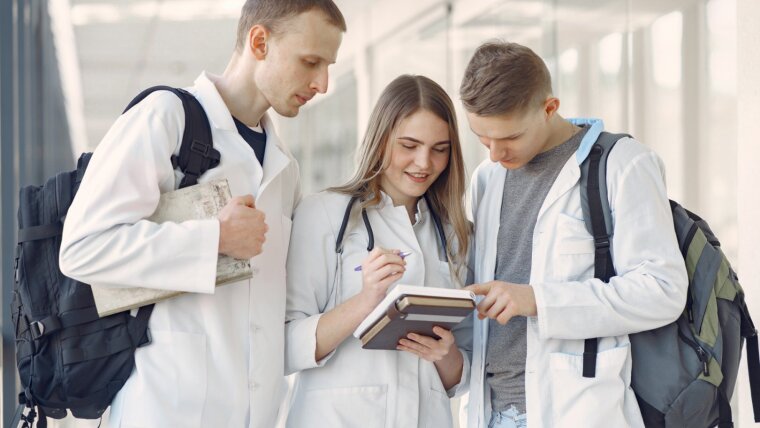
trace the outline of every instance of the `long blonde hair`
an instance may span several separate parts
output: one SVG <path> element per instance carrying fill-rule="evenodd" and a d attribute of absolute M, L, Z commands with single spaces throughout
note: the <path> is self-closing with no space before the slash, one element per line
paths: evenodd
<path fill-rule="evenodd" d="M 464 164 L 454 107 L 450 98 L 439 85 L 427 77 L 415 75 L 401 75 L 392 81 L 383 91 L 371 114 L 365 136 L 357 152 L 357 160 L 358 166 L 352 178 L 347 183 L 327 190 L 358 197 L 364 207 L 376 205 L 381 201 L 381 176 L 390 164 L 392 146 L 390 142 L 399 123 L 419 110 L 426 110 L 434 114 L 448 124 L 449 136 L 451 145 L 448 165 L 426 192 L 431 207 L 439 216 L 442 223 L 451 225 L 456 236 L 457 247 L 452 247 L 452 239 L 447 236 L 447 252 L 457 269 L 465 265 L 469 241 L 470 229 L 464 210 L 465 182 Z"/>

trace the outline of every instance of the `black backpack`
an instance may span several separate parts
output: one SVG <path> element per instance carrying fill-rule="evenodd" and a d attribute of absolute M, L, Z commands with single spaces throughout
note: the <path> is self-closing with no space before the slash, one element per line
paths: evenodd
<path fill-rule="evenodd" d="M 15 327 L 16 357 L 22 391 L 19 395 L 18 423 L 24 421 L 23 427 L 31 426 L 39 413 L 38 427 L 46 427 L 46 416 L 58 419 L 65 417 L 68 409 L 75 418 L 99 419 L 133 371 L 135 348 L 151 343 L 147 324 L 154 305 L 140 308 L 134 317 L 127 311 L 99 318 L 95 306 L 90 286 L 63 275 L 59 268 L 59 252 L 64 219 L 84 175 L 92 153 L 83 153 L 79 159 L 76 170 L 58 174 L 42 186 L 28 186 L 20 189 L 18 218 L 19 228 L 15 259 L 15 275 L 12 305 L 12 320 Z M 179 187 L 192 186 L 205 171 L 219 165 L 220 155 L 213 147 L 211 132 L 207 116 L 197 99 L 185 90 L 162 86 L 157 86 L 144 90 L 129 103 L 125 112 L 156 90 L 171 91 L 181 99 L 185 114 L 185 124 L 179 156 L 172 156 L 172 165 L 185 173 Z M 23 414 L 24 406 L 28 407 L 28 414 Z"/>
<path fill-rule="evenodd" d="M 646 427 L 710 427 L 729 428 L 733 426 L 730 399 L 735 386 L 743 344 L 746 338 L 747 363 L 755 421 L 760 423 L 760 358 L 757 333 L 750 316 L 738 278 L 721 249 L 719 242 L 706 222 L 674 201 L 670 201 L 676 235 L 686 266 L 689 281 L 686 305 L 680 317 L 672 323 L 659 328 L 630 335 L 632 359 L 632 384 Z M 588 157 L 581 165 L 581 199 L 587 229 L 595 241 L 595 277 L 607 282 L 615 274 L 610 248 L 614 243 L 611 214 L 607 196 L 606 167 L 607 157 L 617 141 L 629 135 L 603 132 L 594 144 Z M 589 338 L 584 344 L 583 377 L 594 377 L 598 340 Z"/>

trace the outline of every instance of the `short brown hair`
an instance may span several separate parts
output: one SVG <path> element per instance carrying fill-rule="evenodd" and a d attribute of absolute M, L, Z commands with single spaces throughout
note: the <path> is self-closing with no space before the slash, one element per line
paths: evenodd
<path fill-rule="evenodd" d="M 264 25 L 272 34 L 277 34 L 280 30 L 279 25 L 282 21 L 308 11 L 315 9 L 323 12 L 328 22 L 338 28 L 344 33 L 347 29 L 345 20 L 339 9 L 332 0 L 247 0 L 243 6 L 238 24 L 237 34 L 236 49 L 241 50 L 245 44 L 248 33 L 254 25 Z"/>
<path fill-rule="evenodd" d="M 483 44 L 476 50 L 465 71 L 460 90 L 460 96 L 467 111 L 482 116 L 498 115 L 512 113 L 522 113 L 529 107 L 540 105 L 552 92 L 550 74 L 543 60 L 532 50 L 519 44 L 500 41 L 491 41 Z"/>

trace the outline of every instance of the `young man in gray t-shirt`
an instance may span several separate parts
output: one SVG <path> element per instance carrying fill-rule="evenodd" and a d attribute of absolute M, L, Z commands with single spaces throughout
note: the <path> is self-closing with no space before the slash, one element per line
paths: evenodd
<path fill-rule="evenodd" d="M 607 185 L 613 225 L 612 256 L 617 274 L 606 283 L 594 277 L 594 242 L 584 223 L 580 192 L 580 168 L 604 127 L 600 119 L 565 119 L 558 114 L 560 100 L 552 95 L 550 74 L 541 58 L 528 48 L 514 43 L 492 42 L 479 47 L 467 67 L 460 92 L 470 127 L 491 155 L 474 173 L 471 195 L 475 234 L 472 263 L 476 284 L 467 288 L 483 297 L 477 308 L 480 321 L 475 323 L 467 426 L 496 428 L 588 426 L 593 427 L 622 426 L 644 427 L 632 388 L 630 342 L 627 334 L 657 328 L 675 320 L 684 307 L 687 285 L 685 266 L 676 241 L 665 185 L 663 165 L 656 154 L 631 138 L 621 138 L 607 160 Z M 584 339 L 599 338 L 595 378 L 582 376 Z"/>

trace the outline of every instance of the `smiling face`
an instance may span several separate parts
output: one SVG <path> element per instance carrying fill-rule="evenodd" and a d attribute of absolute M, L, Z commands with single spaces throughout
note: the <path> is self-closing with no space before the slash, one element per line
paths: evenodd
<path fill-rule="evenodd" d="M 278 114 L 288 117 L 295 117 L 302 106 L 318 93 L 326 93 L 328 84 L 328 66 L 335 63 L 338 49 L 342 39 L 342 33 L 339 28 L 329 23 L 324 13 L 318 10 L 311 10 L 295 16 L 281 25 L 284 30 L 277 34 L 269 34 L 263 54 L 254 76 L 256 86 L 269 104 Z M 256 39 L 256 26 L 249 35 L 251 39 Z M 252 41 L 250 45 L 255 45 L 259 40 Z"/>
<path fill-rule="evenodd" d="M 388 167 L 381 175 L 381 187 L 391 198 L 395 205 L 415 206 L 418 200 L 430 187 L 448 166 L 451 148 L 448 123 L 427 109 L 420 109 L 401 121 L 392 133 L 388 142 L 390 146 L 390 161 Z"/>

